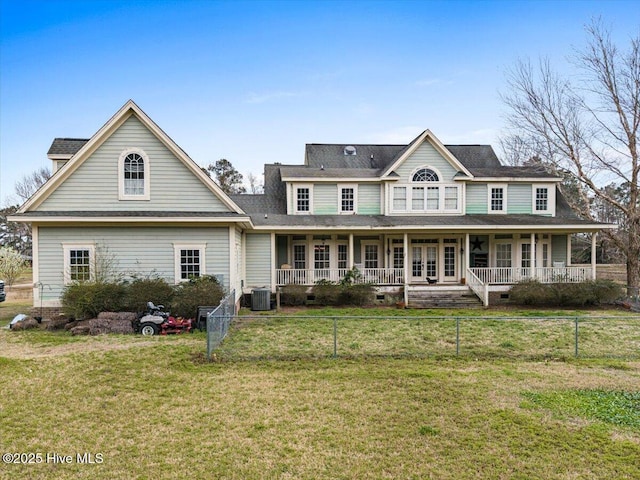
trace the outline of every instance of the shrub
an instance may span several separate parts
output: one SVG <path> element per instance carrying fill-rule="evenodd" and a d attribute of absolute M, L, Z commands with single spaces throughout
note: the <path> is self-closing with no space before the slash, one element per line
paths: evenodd
<path fill-rule="evenodd" d="M 609 280 L 588 281 L 577 283 L 565 283 L 543 284 L 535 280 L 527 280 L 514 285 L 510 291 L 511 302 L 520 305 L 543 306 L 590 306 L 611 303 L 622 296 L 623 292 L 622 287 Z"/>
<path fill-rule="evenodd" d="M 282 305 L 291 306 L 301 306 L 306 304 L 307 296 L 307 287 L 300 285 L 289 285 L 282 287 L 280 300 Z"/>
<path fill-rule="evenodd" d="M 211 305 L 218 305 L 224 296 L 224 290 L 218 279 L 212 276 L 203 276 L 192 279 L 177 286 L 175 292 L 171 309 L 171 313 L 175 316 L 179 316 L 187 318 L 192 318 L 196 315 L 198 306 Z"/>
<path fill-rule="evenodd" d="M 319 280 L 312 288 L 312 293 L 315 299 L 315 304 L 326 306 L 334 306 L 339 304 L 339 300 L 341 293 L 341 286 L 327 280 Z"/>
<path fill-rule="evenodd" d="M 364 283 L 362 284 L 352 284 L 342 285 L 339 300 L 339 305 L 362 306 L 373 304 L 373 294 L 374 288 L 372 284 Z"/>
<path fill-rule="evenodd" d="M 147 302 L 151 301 L 155 304 L 169 305 L 175 293 L 175 287 L 171 285 L 165 280 L 161 278 L 135 278 L 127 287 L 126 306 L 127 310 L 135 312 L 144 311 L 146 308 Z"/>
<path fill-rule="evenodd" d="M 112 312 L 122 310 L 125 305 L 126 286 L 120 282 L 80 282 L 68 285 L 63 291 L 62 300 L 62 306 L 65 314 L 77 319 L 94 318 L 101 312 L 106 311 Z"/>

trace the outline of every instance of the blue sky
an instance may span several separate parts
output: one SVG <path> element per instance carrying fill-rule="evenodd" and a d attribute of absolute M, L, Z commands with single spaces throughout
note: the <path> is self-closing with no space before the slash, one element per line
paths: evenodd
<path fill-rule="evenodd" d="M 640 27 L 640 10 L 637 1 L 320 1 L 200 1 L 0 0 L 0 205 L 10 202 L 16 180 L 40 167 L 51 167 L 46 153 L 54 137 L 90 138 L 130 97 L 199 164 L 204 166 L 221 158 L 228 158 L 242 174 L 261 175 L 264 162 L 303 163 L 304 143 L 406 143 L 428 127 L 443 143 L 496 144 L 505 124 L 500 92 L 505 92 L 505 71 L 519 58 L 548 57 L 564 74 L 575 75 L 566 59 L 585 42 L 584 25 L 597 15 L 612 29 L 615 42 L 624 47 Z"/>

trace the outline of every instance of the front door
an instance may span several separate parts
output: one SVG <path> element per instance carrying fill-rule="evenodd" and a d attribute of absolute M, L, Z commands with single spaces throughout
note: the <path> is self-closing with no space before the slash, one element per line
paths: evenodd
<path fill-rule="evenodd" d="M 458 239 L 453 239 L 435 240 L 429 239 L 425 240 L 421 239 L 416 239 L 412 241 L 411 252 L 411 282 L 458 282 Z"/>
<path fill-rule="evenodd" d="M 438 279 L 438 245 L 412 245 L 412 281 L 417 282 L 421 282 Z"/>

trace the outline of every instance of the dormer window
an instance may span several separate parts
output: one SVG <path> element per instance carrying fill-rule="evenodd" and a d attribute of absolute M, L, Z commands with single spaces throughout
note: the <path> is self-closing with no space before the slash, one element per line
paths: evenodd
<path fill-rule="evenodd" d="M 149 173 L 149 160 L 145 152 L 140 149 L 127 149 L 121 153 L 118 166 L 119 172 L 119 200 L 150 200 Z"/>

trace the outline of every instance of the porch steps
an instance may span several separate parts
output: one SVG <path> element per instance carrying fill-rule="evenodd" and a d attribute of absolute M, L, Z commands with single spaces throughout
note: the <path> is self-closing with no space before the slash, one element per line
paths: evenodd
<path fill-rule="evenodd" d="M 434 286 L 410 286 L 408 292 L 408 308 L 482 308 L 482 303 L 478 297 L 472 292 L 468 286 L 455 286 L 438 285 Z"/>

